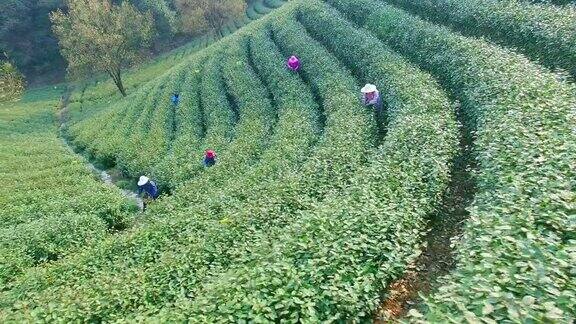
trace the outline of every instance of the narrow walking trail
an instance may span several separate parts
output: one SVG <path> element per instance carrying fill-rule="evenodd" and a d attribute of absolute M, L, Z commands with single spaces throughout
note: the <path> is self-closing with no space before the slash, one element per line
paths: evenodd
<path fill-rule="evenodd" d="M 421 300 L 421 295 L 427 295 L 440 285 L 439 279 L 455 268 L 456 264 L 453 243 L 462 233 L 464 224 L 469 217 L 469 213 L 467 209 L 472 203 L 475 192 L 475 183 L 472 175 L 477 166 L 473 154 L 471 132 L 462 125 L 460 133 L 460 152 L 453 162 L 450 185 L 443 198 L 437 214 L 431 215 L 429 222 L 429 231 L 425 238 L 424 250 L 414 264 L 410 266 L 405 275 L 394 282 L 387 288 L 388 295 L 374 315 L 374 323 L 384 323 L 397 321 L 406 315 L 411 309 L 416 308 Z M 459 105 L 457 113 L 461 114 Z M 458 116 L 459 121 L 463 119 Z"/>
<path fill-rule="evenodd" d="M 58 135 L 66 147 L 73 153 L 81 156 L 87 165 L 87 168 L 97 175 L 101 181 L 108 185 L 118 187 L 124 196 L 134 201 L 135 201 L 141 212 L 144 210 L 144 201 L 136 192 L 121 188 L 116 183 L 116 179 L 106 170 L 100 169 L 85 156 L 77 152 L 77 151 L 67 138 L 65 133 L 69 117 L 68 114 L 68 104 L 72 91 L 68 88 L 63 94 L 61 98 L 58 114 L 58 122 L 60 131 Z"/>

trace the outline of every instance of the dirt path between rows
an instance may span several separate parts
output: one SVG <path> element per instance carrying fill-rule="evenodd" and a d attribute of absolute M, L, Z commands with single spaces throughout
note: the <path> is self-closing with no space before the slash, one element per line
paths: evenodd
<path fill-rule="evenodd" d="M 101 181 L 110 186 L 114 186 L 121 190 L 122 194 L 129 199 L 134 201 L 142 212 L 144 208 L 144 201 L 136 192 L 120 188 L 116 185 L 115 181 L 116 177 L 114 177 L 106 170 L 100 169 L 85 156 L 77 152 L 74 146 L 67 140 L 66 131 L 69 119 L 69 111 L 68 107 L 69 101 L 73 89 L 67 88 L 65 92 L 61 97 L 59 109 L 57 114 L 59 130 L 58 136 L 63 142 L 66 147 L 73 153 L 82 157 L 82 158 L 86 163 L 89 170 L 98 176 Z"/>
<path fill-rule="evenodd" d="M 456 263 L 452 241 L 459 238 L 462 233 L 464 224 L 469 217 L 468 208 L 473 200 L 475 192 L 475 183 L 472 175 L 477 166 L 472 151 L 472 139 L 468 130 L 462 126 L 460 137 L 460 152 L 453 162 L 451 173 L 451 180 L 447 191 L 444 196 L 438 212 L 430 217 L 428 226 L 429 231 L 425 238 L 425 249 L 415 263 L 411 265 L 405 275 L 391 284 L 387 289 L 387 295 L 374 316 L 374 323 L 386 323 L 399 321 L 413 308 L 417 309 L 422 300 L 420 296 L 426 296 L 433 292 L 440 284 L 440 279 L 454 269 Z"/>

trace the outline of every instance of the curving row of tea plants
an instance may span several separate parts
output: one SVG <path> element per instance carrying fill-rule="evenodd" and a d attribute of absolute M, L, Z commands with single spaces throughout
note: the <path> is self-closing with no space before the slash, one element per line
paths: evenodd
<path fill-rule="evenodd" d="M 457 270 L 445 279 L 445 285 L 427 300 L 424 319 L 431 321 L 492 321 L 513 320 L 569 322 L 574 320 L 576 285 L 573 279 L 576 242 L 574 235 L 575 216 L 574 165 L 576 92 L 574 86 L 523 57 L 481 40 L 463 37 L 446 28 L 433 25 L 392 6 L 370 0 L 356 1 L 335 0 L 330 2 L 350 15 L 351 19 L 370 30 L 381 39 L 422 67 L 437 76 L 463 105 L 464 121 L 474 129 L 475 147 L 479 169 L 476 175 L 477 193 L 470 209 L 471 216 L 457 247 L 458 257 Z M 362 6 L 372 6 L 372 13 L 363 12 Z"/>
<path fill-rule="evenodd" d="M 216 38 L 211 35 L 206 35 L 193 40 L 189 43 L 170 52 L 162 55 L 147 63 L 127 71 L 123 77 L 123 82 L 128 93 L 135 91 L 150 81 L 169 70 L 172 66 L 177 65 L 186 60 L 187 57 L 197 52 L 215 42 Z M 90 117 L 96 112 L 106 109 L 122 98 L 113 82 L 107 78 L 103 80 L 97 77 L 96 80 L 82 84 L 77 84 L 75 90 L 71 93 L 69 106 L 69 113 L 74 121 Z M 229 35 L 238 29 L 251 22 L 261 18 L 273 10 L 280 7 L 287 1 L 283 0 L 255 0 L 248 3 L 246 14 L 225 26 L 223 31 L 223 35 Z"/>
<path fill-rule="evenodd" d="M 215 44 L 186 57 L 171 69 L 90 117 L 72 118 L 66 130 L 72 144 L 103 164 L 120 168 L 127 176 L 151 175 L 166 193 L 146 211 L 138 225 L 116 236 L 105 235 L 66 258 L 14 274 L 7 289 L 0 291 L 0 322 L 60 321 L 65 322 L 339 322 L 370 321 L 391 283 L 403 275 L 425 248 L 423 241 L 430 215 L 436 213 L 449 186 L 461 137 L 471 137 L 478 169 L 473 171 L 477 190 L 463 234 L 456 243 L 457 266 L 406 320 L 427 322 L 573 321 L 576 316 L 574 270 L 576 254 L 575 221 L 576 87 L 561 75 L 549 71 L 538 63 L 571 71 L 571 8 L 517 1 L 295 0 Z M 383 117 L 359 104 L 359 87 L 369 82 L 378 85 L 386 108 Z M 218 152 L 218 166 L 206 170 L 201 164 L 202 152 L 210 147 Z M 299 55 L 303 66 L 297 74 L 285 69 L 285 59 L 293 53 Z M 263 14 L 282 3 L 262 0 L 251 8 Z M 174 107 L 168 99 L 175 90 L 181 94 L 181 103 Z M 528 58 L 506 48 L 508 44 L 524 52 Z M 551 15 L 531 15 L 538 8 Z M 496 44 L 472 36 L 495 39 Z"/>
<path fill-rule="evenodd" d="M 516 0 L 497 1 L 487 0 L 444 0 L 426 1 L 404 0 L 390 0 L 389 3 L 397 5 L 432 21 L 450 26 L 466 35 L 487 37 L 506 47 L 513 47 L 534 60 L 539 61 L 551 68 L 564 70 L 576 78 L 576 6 L 559 7 L 550 5 L 527 4 Z"/>
<path fill-rule="evenodd" d="M 100 183 L 85 166 L 85 162 L 68 149 L 57 136 L 54 114 L 58 101 L 52 99 L 54 90 L 37 90 L 26 97 L 24 103 L 0 105 L 0 117 L 1 151 L 0 174 L 3 188 L 0 201 L 0 286 L 9 287 L 11 281 L 27 269 L 46 262 L 56 260 L 85 246 L 94 244 L 108 236 L 112 232 L 125 228 L 131 221 L 131 215 L 137 208 L 134 204 L 121 197 L 118 191 Z"/>

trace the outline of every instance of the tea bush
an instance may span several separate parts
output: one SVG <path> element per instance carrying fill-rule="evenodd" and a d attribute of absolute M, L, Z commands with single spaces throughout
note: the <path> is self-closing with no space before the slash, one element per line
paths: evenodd
<path fill-rule="evenodd" d="M 204 56 L 193 62 L 190 67 L 180 93 L 180 104 L 174 108 L 175 112 L 174 118 L 175 132 L 173 135 L 173 141 L 167 142 L 170 147 L 170 151 L 155 168 L 152 175 L 160 183 L 162 183 L 171 188 L 174 188 L 176 184 L 181 182 L 190 177 L 192 173 L 191 169 L 198 168 L 199 158 L 202 154 L 201 149 L 201 145 L 206 134 L 206 112 L 202 101 L 201 90 L 201 86 L 203 78 L 204 67 L 208 63 Z M 219 109 L 224 115 L 223 120 L 231 120 L 231 117 L 227 117 L 228 109 Z"/>
<path fill-rule="evenodd" d="M 166 80 L 162 84 L 161 91 L 152 98 L 150 102 L 145 103 L 143 106 L 147 108 L 141 115 L 132 128 L 130 136 L 122 147 L 123 149 L 118 156 L 116 162 L 121 169 L 125 170 L 127 174 L 136 177 L 142 174 L 149 174 L 155 165 L 159 163 L 168 153 L 169 147 L 172 140 L 172 120 L 176 107 L 174 107 L 170 99 L 173 93 L 179 92 L 188 68 L 185 64 L 179 69 L 168 75 Z"/>
<path fill-rule="evenodd" d="M 472 137 L 479 170 L 472 171 L 478 187 L 463 234 L 456 245 L 457 269 L 441 281 L 443 287 L 424 300 L 422 308 L 410 312 L 408 320 L 419 322 L 574 321 L 574 296 L 574 204 L 575 88 L 564 77 L 495 44 L 457 34 L 379 0 L 304 0 L 288 2 L 275 12 L 193 55 L 181 54 L 169 71 L 141 84 L 127 99 L 114 102 L 73 96 L 75 113 L 63 131 L 77 147 L 108 165 L 117 165 L 132 177 L 146 172 L 171 192 L 152 204 L 135 226 L 119 235 L 109 236 L 109 216 L 80 211 L 102 209 L 101 202 L 28 220 L 29 209 L 20 217 L 4 216 L 7 230 L 0 229 L 0 250 L 8 284 L 0 293 L 0 322 L 360 322 L 369 321 L 391 283 L 402 276 L 423 251 L 429 216 L 437 212 L 449 187 L 460 136 Z M 11 170 L 28 165 L 12 157 L 26 154 L 29 168 L 39 171 L 7 177 L 11 194 L 1 198 L 16 206 L 36 201 L 27 192 L 46 200 L 53 191 L 38 180 L 60 169 L 60 186 L 74 189 L 83 165 L 54 158 L 47 162 L 41 146 L 15 143 L 0 152 Z M 495 33 L 505 25 L 476 28 L 453 24 L 449 20 L 462 12 L 443 8 L 440 22 L 514 46 L 517 39 L 545 44 L 539 53 L 552 52 L 551 43 L 568 29 L 564 24 L 556 36 L 521 29 L 544 18 L 527 15 L 525 20 L 514 20 L 505 39 Z M 485 7 L 467 7 L 485 22 L 522 13 L 495 10 L 504 4 L 533 10 L 534 5 L 512 0 L 487 2 L 479 0 L 457 3 L 459 9 L 474 3 Z M 367 82 L 377 84 L 386 110 L 382 117 L 360 104 L 359 88 Z M 31 117 L 49 124 L 53 117 L 47 111 L 3 124 L 8 135 L 30 128 Z M 218 165 L 207 169 L 201 165 L 202 152 L 210 147 L 218 152 Z M 297 74 L 286 69 L 286 58 L 295 53 L 303 63 Z M 254 13 L 268 11 L 276 1 L 261 0 L 250 6 Z M 173 91 L 181 92 L 181 103 L 174 108 L 169 99 Z M 86 104 L 102 110 L 94 114 L 77 111 Z M 433 11 L 413 9 L 428 17 Z M 96 99 L 100 90 L 86 89 Z M 454 106 L 464 126 L 459 129 Z M 430 1 L 412 6 L 434 6 Z"/>
<path fill-rule="evenodd" d="M 541 62 L 550 67 L 565 70 L 576 78 L 576 7 L 562 7 L 546 4 L 530 4 L 517 0 L 494 1 L 490 0 L 434 0 L 430 1 L 408 0 L 384 0 L 392 4 L 395 4 L 435 22 L 453 26 L 467 35 L 476 36 L 485 36 L 495 40 L 504 46 L 518 49 L 529 57 Z"/>
<path fill-rule="evenodd" d="M 574 296 L 576 288 L 570 278 L 573 272 L 574 230 L 574 198 L 573 183 L 574 175 L 575 116 L 573 110 L 576 104 L 574 86 L 558 80 L 557 76 L 530 62 L 525 58 L 480 40 L 470 39 L 416 18 L 399 9 L 368 0 L 353 2 L 342 0 L 331 0 L 342 11 L 352 13 L 355 20 L 365 26 L 396 49 L 443 80 L 447 87 L 462 101 L 465 121 L 475 129 L 475 151 L 480 168 L 476 177 L 478 191 L 470 211 L 471 217 L 457 247 L 458 255 L 458 269 L 446 278 L 443 287 L 426 302 L 425 319 L 432 321 L 488 321 L 525 320 L 570 322 L 574 320 Z M 363 13 L 362 6 L 373 6 L 371 13 Z"/>
<path fill-rule="evenodd" d="M 130 221 L 130 213 L 136 209 L 135 205 L 121 198 L 118 191 L 99 183 L 84 165 L 84 161 L 74 156 L 56 136 L 53 111 L 57 102 L 39 100 L 18 104 L 5 104 L 0 107 L 1 160 L 0 165 L 0 175 L 3 189 L 0 200 L 0 284 L 6 287 L 15 278 L 27 269 L 48 261 L 57 260 L 83 246 L 92 244 L 104 238 L 112 231 L 126 227 Z"/>
<path fill-rule="evenodd" d="M 328 43 L 337 44 L 344 40 L 351 46 L 345 49 L 350 56 L 367 57 L 381 63 L 379 70 L 368 72 L 373 66 L 359 62 L 359 74 L 370 74 L 384 83 L 383 91 L 390 100 L 390 127 L 385 141 L 374 160 L 354 176 L 349 186 L 340 193 L 333 193 L 320 205 L 295 220 L 275 236 L 260 236 L 260 243 L 252 248 L 229 270 L 201 285 L 202 289 L 194 294 L 194 298 L 182 299 L 173 307 L 165 310 L 152 320 L 175 321 L 191 318 L 198 322 L 212 322 L 224 318 L 232 322 L 243 321 L 333 321 L 369 318 L 385 282 L 400 274 L 411 259 L 418 254 L 418 238 L 426 215 L 434 209 L 435 203 L 447 185 L 449 162 L 456 150 L 457 130 L 448 100 L 431 78 L 408 66 L 402 59 L 385 48 L 372 43 L 372 50 L 365 45 L 370 38 L 322 7 L 308 5 L 303 7 L 301 14 Z M 293 21 L 276 20 L 274 25 L 279 40 L 288 40 L 307 33 Z M 439 162 L 432 165 L 426 161 L 431 159 Z M 312 41 L 303 39 L 302 46 Z M 408 162 L 410 168 L 400 167 Z M 399 186 L 381 186 L 394 183 Z"/>

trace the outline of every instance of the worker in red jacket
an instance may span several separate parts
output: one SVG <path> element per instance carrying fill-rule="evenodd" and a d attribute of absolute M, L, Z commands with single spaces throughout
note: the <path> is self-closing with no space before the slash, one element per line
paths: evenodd
<path fill-rule="evenodd" d="M 212 150 L 206 150 L 204 158 L 204 162 L 203 162 L 205 167 L 211 167 L 215 165 L 216 163 L 216 153 Z"/>

